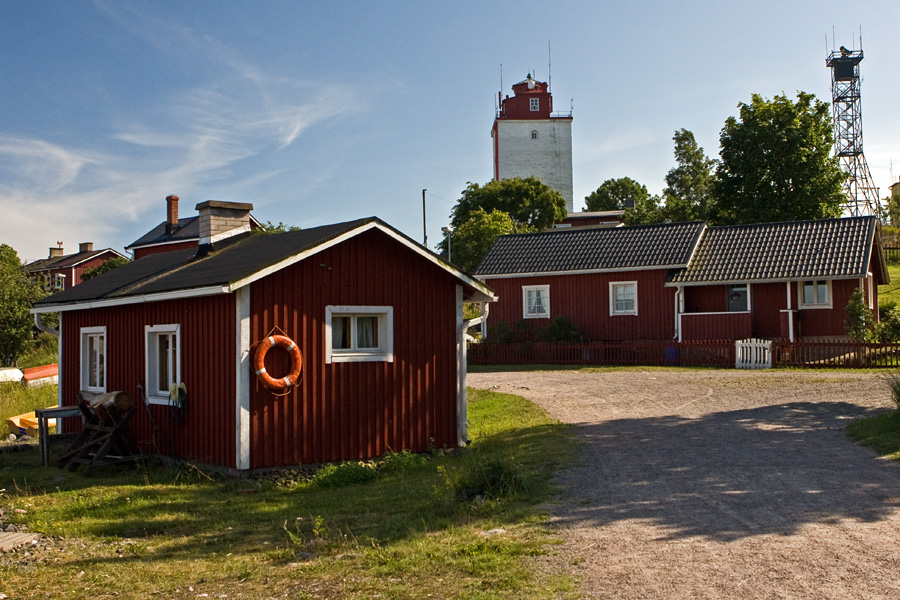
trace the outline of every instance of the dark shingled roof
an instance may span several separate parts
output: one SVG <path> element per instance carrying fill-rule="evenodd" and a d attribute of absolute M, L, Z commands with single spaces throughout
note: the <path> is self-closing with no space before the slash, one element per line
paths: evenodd
<path fill-rule="evenodd" d="M 47 270 L 56 269 L 74 266 L 107 252 L 112 252 L 119 256 L 123 256 L 109 248 L 87 251 L 51 258 L 34 261 L 24 266 L 25 273 L 34 273 Z"/>
<path fill-rule="evenodd" d="M 877 231 L 877 221 L 874 216 L 833 219 L 715 227 L 709 228 L 703 236 L 690 265 L 670 277 L 669 282 L 683 284 L 792 280 L 812 278 L 848 278 L 865 277 L 869 268 L 870 256 Z"/>
<path fill-rule="evenodd" d="M 238 235 L 213 245 L 211 250 L 205 253 L 202 247 L 152 254 L 34 303 L 35 308 L 64 306 L 94 301 L 125 299 L 131 297 L 170 292 L 180 292 L 234 284 L 261 271 L 371 223 L 381 226 L 413 244 L 418 244 L 375 217 L 370 217 L 347 222 L 271 235 L 256 236 L 249 234 Z M 490 291 L 479 282 L 471 280 L 474 287 Z"/>
<path fill-rule="evenodd" d="M 166 222 L 164 221 L 136 240 L 127 246 L 126 249 L 158 244 L 196 240 L 199 238 L 199 216 L 195 216 L 178 219 L 178 228 L 170 234 L 166 234 Z"/>
<path fill-rule="evenodd" d="M 38 301 L 35 306 L 57 305 L 89 301 L 194 289 L 233 283 L 292 256 L 317 246 L 365 224 L 378 220 L 372 217 L 343 223 L 264 236 L 240 235 L 213 246 L 216 250 L 200 256 L 197 248 L 193 248 L 150 255 L 66 290 Z"/>
<path fill-rule="evenodd" d="M 497 240 L 475 272 L 477 276 L 523 275 L 533 273 L 548 273 L 659 268 L 678 268 L 687 265 L 698 239 L 706 226 L 703 222 L 680 223 L 601 229 L 580 229 L 556 230 L 540 233 L 502 236 Z"/>

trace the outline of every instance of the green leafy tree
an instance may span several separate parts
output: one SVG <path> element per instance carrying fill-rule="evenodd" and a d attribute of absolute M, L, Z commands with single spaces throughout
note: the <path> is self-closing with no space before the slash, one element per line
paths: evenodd
<path fill-rule="evenodd" d="M 15 366 L 18 357 L 33 345 L 33 318 L 29 311 L 33 303 L 45 295 L 41 287 L 27 278 L 16 251 L 4 243 L 0 248 L 0 363 L 4 366 Z"/>
<path fill-rule="evenodd" d="M 451 232 L 450 247 L 451 258 L 452 262 L 464 271 L 471 272 L 475 270 L 496 240 L 498 236 L 516 233 L 530 233 L 537 230 L 533 227 L 516 223 L 508 213 L 495 209 L 489 213 L 480 207 L 470 215 L 469 219 Z M 443 243 L 446 244 L 446 237 Z"/>
<path fill-rule="evenodd" d="M 668 172 L 665 178 L 666 186 L 663 192 L 665 204 L 664 212 L 666 219 L 675 222 L 681 222 L 707 219 L 713 204 L 715 161 L 708 158 L 697 144 L 693 132 L 680 128 L 673 136 L 675 157 L 677 165 Z"/>
<path fill-rule="evenodd" d="M 86 281 L 104 273 L 111 271 L 130 262 L 128 259 L 120 256 L 114 256 L 104 262 L 96 267 L 85 269 L 81 277 L 82 281 Z"/>
<path fill-rule="evenodd" d="M 291 225 L 287 225 L 279 221 L 276 225 L 272 221 L 268 221 L 265 223 L 261 223 L 259 228 L 253 230 L 252 233 L 257 236 L 274 234 L 300 230 L 300 227 Z"/>
<path fill-rule="evenodd" d="M 586 212 L 602 211 L 623 210 L 636 206 L 646 200 L 650 196 L 646 186 L 628 177 L 624 177 L 616 179 L 609 179 L 603 182 L 598 188 L 585 198 Z"/>
<path fill-rule="evenodd" d="M 565 200 L 559 192 L 543 183 L 535 177 L 493 180 L 483 186 L 470 182 L 451 212 L 451 225 L 456 230 L 470 218 L 475 211 L 482 208 L 487 214 L 497 210 L 507 213 L 518 226 L 527 226 L 539 231 L 546 229 L 564 218 L 567 214 Z"/>
<path fill-rule="evenodd" d="M 638 225 L 662 223 L 666 220 L 664 209 L 661 205 L 661 200 L 659 196 L 649 194 L 646 198 L 642 198 L 636 201 L 633 207 L 626 208 L 623 217 L 625 224 L 629 226 Z"/>
<path fill-rule="evenodd" d="M 715 191 L 714 222 L 731 224 L 830 218 L 839 216 L 844 198 L 842 187 L 845 175 L 840 169 L 837 157 L 830 156 L 833 143 L 831 116 L 828 104 L 817 100 L 813 94 L 798 92 L 796 103 L 782 94 L 769 101 L 754 93 L 750 104 L 739 103 L 739 118 L 729 117 L 720 134 L 720 154 Z"/>

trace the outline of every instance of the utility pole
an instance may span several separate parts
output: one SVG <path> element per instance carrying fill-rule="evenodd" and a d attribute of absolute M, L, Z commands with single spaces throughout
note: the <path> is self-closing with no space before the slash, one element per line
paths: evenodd
<path fill-rule="evenodd" d="M 423 189 L 422 192 L 423 216 L 423 244 L 427 249 L 427 237 L 426 216 L 426 207 L 425 196 L 427 189 Z"/>

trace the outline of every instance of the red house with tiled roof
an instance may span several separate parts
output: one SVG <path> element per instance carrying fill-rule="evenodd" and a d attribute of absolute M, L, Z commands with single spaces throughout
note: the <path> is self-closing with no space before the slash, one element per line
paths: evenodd
<path fill-rule="evenodd" d="M 889 280 L 880 239 L 880 227 L 874 216 L 838 219 L 716 227 L 697 222 L 602 229 L 563 230 L 500 237 L 475 272 L 497 291 L 500 301 L 492 307 L 489 326 L 499 322 L 531 332 L 547 325 L 554 316 L 570 317 L 586 337 L 593 340 L 694 340 L 762 338 L 789 340 L 844 336 L 845 308 L 854 289 L 860 288 L 876 319 L 878 315 L 877 286 Z"/>
<path fill-rule="evenodd" d="M 80 243 L 78 253 L 66 255 L 61 247 L 55 248 L 51 247 L 48 258 L 28 263 L 24 268 L 27 275 L 31 278 L 41 282 L 46 291 L 56 291 L 68 289 L 83 282 L 81 278 L 85 270 L 97 267 L 113 257 L 127 258 L 122 254 L 110 248 L 95 251 L 91 242 Z"/>
<path fill-rule="evenodd" d="M 466 439 L 466 367 L 464 302 L 490 302 L 497 298 L 483 283 L 459 271 L 422 246 L 376 218 L 366 219 L 273 235 L 253 236 L 246 232 L 192 248 L 152 254 L 36 303 L 33 313 L 60 312 L 60 406 L 73 406 L 78 390 L 146 392 L 147 410 L 140 408 L 130 425 L 134 438 L 145 451 L 168 454 L 238 472 L 260 468 L 373 457 L 391 450 L 425 451 L 430 447 L 454 446 Z M 278 334 L 287 337 L 295 347 L 264 350 Z M 212 230 L 210 211 L 200 212 L 200 231 Z M 171 385 L 185 383 L 187 400 L 170 394 Z"/>

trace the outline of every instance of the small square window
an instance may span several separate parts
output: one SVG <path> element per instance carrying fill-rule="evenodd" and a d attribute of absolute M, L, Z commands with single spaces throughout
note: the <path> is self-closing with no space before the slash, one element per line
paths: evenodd
<path fill-rule="evenodd" d="M 550 318 L 550 310 L 549 285 L 541 285 L 537 286 L 523 286 L 523 318 Z"/>
<path fill-rule="evenodd" d="M 393 308 L 388 306 L 340 306 L 328 305 L 326 309 L 326 363 L 341 362 L 393 362 Z"/>
<path fill-rule="evenodd" d="M 531 133 L 531 139 L 535 140 L 538 139 L 538 132 L 537 130 L 533 130 Z"/>
<path fill-rule="evenodd" d="M 801 306 L 815 308 L 831 308 L 830 283 L 828 280 L 817 280 L 815 281 L 804 281 L 801 285 Z"/>
<path fill-rule="evenodd" d="M 637 315 L 637 282 L 610 282 L 610 315 Z"/>
<path fill-rule="evenodd" d="M 145 326 L 145 371 L 148 401 L 152 404 L 168 404 L 171 385 L 181 382 L 180 363 L 180 326 L 176 324 Z"/>
<path fill-rule="evenodd" d="M 540 107 L 539 98 L 531 98 L 530 101 L 530 111 L 539 111 Z"/>

